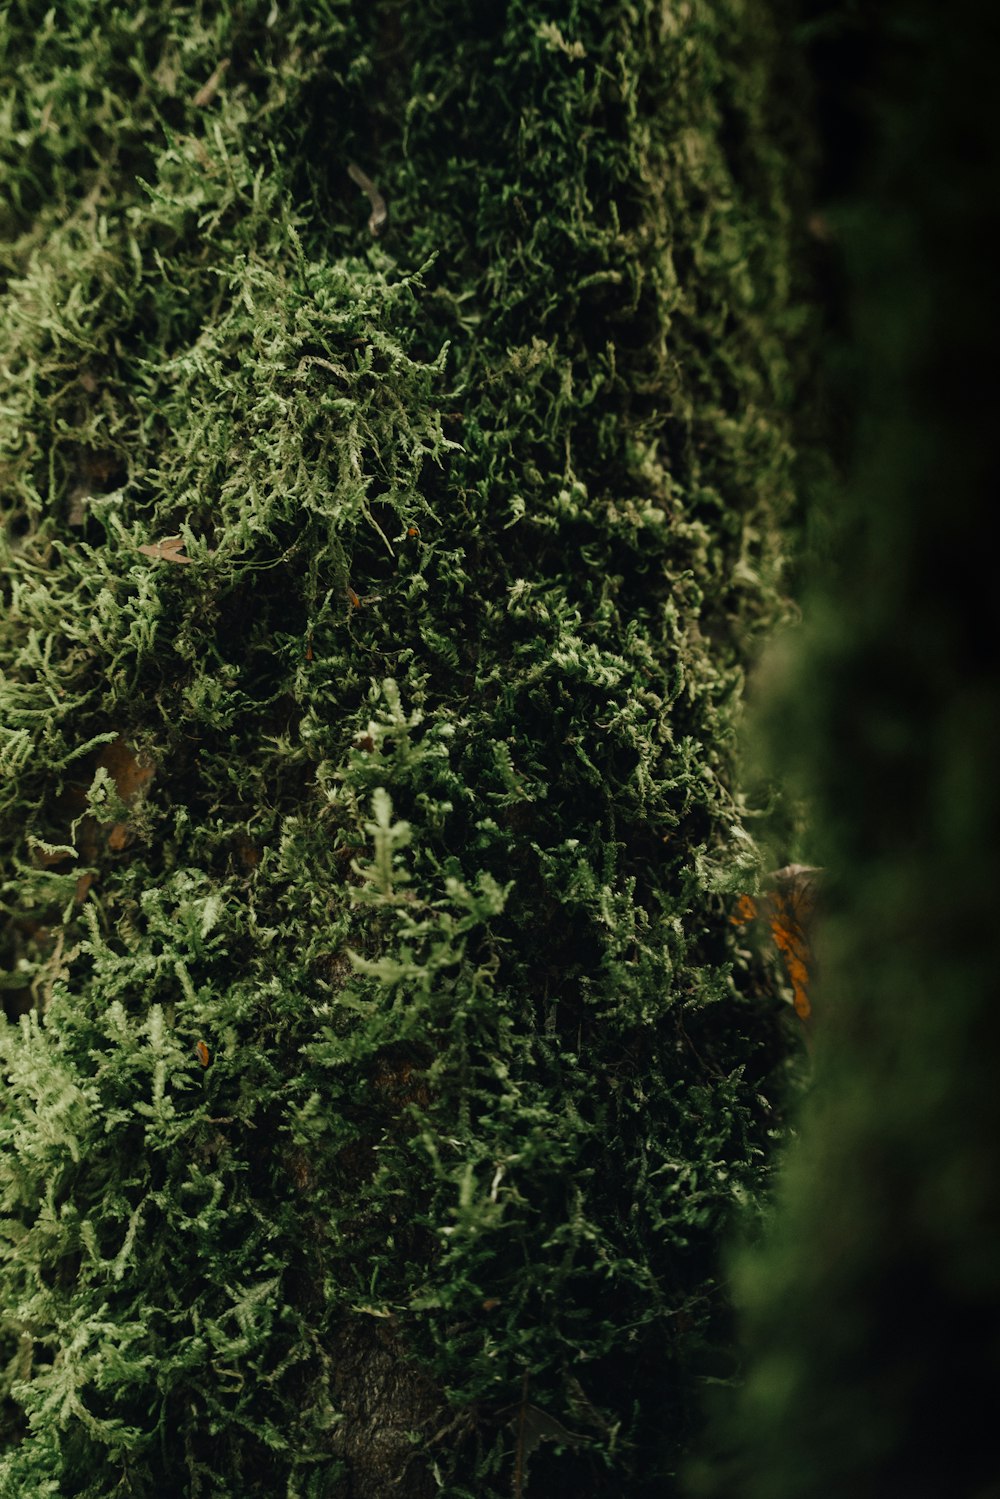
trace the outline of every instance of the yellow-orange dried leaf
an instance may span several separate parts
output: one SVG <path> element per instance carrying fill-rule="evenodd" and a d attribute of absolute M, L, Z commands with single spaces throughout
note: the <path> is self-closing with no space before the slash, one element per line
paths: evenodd
<path fill-rule="evenodd" d="M 758 914 L 757 905 L 753 898 L 747 895 L 743 895 L 738 898 L 735 912 L 730 919 L 734 925 L 744 925 L 755 919 Z"/>
<path fill-rule="evenodd" d="M 802 928 L 789 913 L 784 903 L 779 900 L 777 909 L 770 919 L 769 924 L 774 942 L 783 956 L 789 979 L 792 986 L 794 1007 L 801 1019 L 807 1019 L 811 1013 L 811 1005 L 808 995 L 810 950 L 807 938 Z"/>
<path fill-rule="evenodd" d="M 812 954 L 809 931 L 816 902 L 818 870 L 811 866 L 791 864 L 772 873 L 773 889 L 758 899 L 745 895 L 740 897 L 730 921 L 741 927 L 760 916 L 766 918 L 772 939 L 782 957 L 792 991 L 794 1008 L 801 1019 L 807 1020 L 812 1012 L 809 991 Z"/>

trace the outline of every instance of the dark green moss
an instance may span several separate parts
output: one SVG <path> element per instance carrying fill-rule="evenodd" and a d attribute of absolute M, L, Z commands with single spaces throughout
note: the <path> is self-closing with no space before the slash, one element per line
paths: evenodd
<path fill-rule="evenodd" d="M 406 1493 L 509 1494 L 525 1409 L 558 1424 L 531 1458 L 531 1480 L 564 1495 L 664 1493 L 697 1418 L 700 1384 L 730 1371 L 716 1246 L 735 1209 L 761 1192 L 781 1118 L 793 1032 L 771 977 L 737 945 L 725 898 L 754 880 L 759 860 L 733 764 L 744 673 L 761 635 L 784 613 L 779 534 L 794 505 L 793 401 L 802 321 L 790 270 L 801 224 L 794 171 L 777 140 L 776 43 L 767 7 L 575 4 L 557 26 L 538 4 L 116 6 L 82 0 L 53 12 L 16 4 L 5 11 L 3 294 L 2 886 L 10 1025 L 3 1035 L 3 1299 L 11 1353 L 9 1446 L 0 1463 L 0 1493 L 380 1496 L 405 1473 Z M 390 205 L 389 231 L 374 241 L 350 162 L 374 178 Z"/>

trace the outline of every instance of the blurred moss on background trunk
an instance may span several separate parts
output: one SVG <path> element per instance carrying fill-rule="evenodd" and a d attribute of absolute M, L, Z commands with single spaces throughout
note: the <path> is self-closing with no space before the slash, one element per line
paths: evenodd
<path fill-rule="evenodd" d="M 738 1279 L 748 1365 L 747 1387 L 711 1432 L 689 1492 L 733 1499 L 995 1499 L 1000 1491 L 995 1425 L 1000 1372 L 1000 1100 L 996 864 L 1000 841 L 1000 701 L 995 662 L 1000 591 L 988 528 L 1000 485 L 996 447 L 997 173 L 1000 139 L 992 75 L 999 33 L 995 16 L 967 0 L 948 8 L 895 0 L 852 29 L 860 70 L 855 115 L 867 142 L 829 215 L 845 256 L 857 384 L 855 456 L 842 496 L 836 571 L 827 570 L 806 608 L 807 636 L 785 694 L 767 710 L 785 748 L 771 751 L 771 765 L 797 768 L 814 795 L 817 859 L 826 865 L 830 911 L 822 940 L 816 1075 L 797 1141 L 783 1170 L 768 1244 L 740 1261 Z"/>
<path fill-rule="evenodd" d="M 793 273 L 803 227 L 795 82 L 765 3 L 441 3 L 42 4 L 14 0 L 3 11 L 0 369 L 0 899 L 3 907 L 0 1292 L 4 1367 L 0 1495 L 262 1496 L 665 1495 L 699 1418 L 702 1382 L 731 1373 L 730 1327 L 717 1250 L 736 1209 L 762 1193 L 798 1059 L 798 1023 L 769 966 L 744 947 L 729 915 L 760 869 L 756 816 L 737 784 L 734 748 L 745 674 L 761 639 L 786 613 L 781 533 L 796 522 L 795 402 L 809 333 Z"/>

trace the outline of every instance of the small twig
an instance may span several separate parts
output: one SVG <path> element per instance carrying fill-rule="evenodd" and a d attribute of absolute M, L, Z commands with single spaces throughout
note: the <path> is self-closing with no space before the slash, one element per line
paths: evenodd
<path fill-rule="evenodd" d="M 514 1486 L 514 1499 L 522 1499 L 523 1481 L 523 1464 L 525 1444 L 525 1424 L 527 1408 L 528 1371 L 526 1368 L 523 1373 L 521 1400 L 518 1413 L 517 1443 L 515 1457 Z"/>
<path fill-rule="evenodd" d="M 377 594 L 371 595 L 359 596 L 352 586 L 348 583 L 345 589 L 345 594 L 352 611 L 360 608 L 365 605 L 376 603 L 382 601 L 383 596 Z"/>
<path fill-rule="evenodd" d="M 388 221 L 388 213 L 385 200 L 368 176 L 352 161 L 347 168 L 349 176 L 362 190 L 367 196 L 371 205 L 371 211 L 368 221 L 369 230 L 374 237 L 378 236 Z"/>
<path fill-rule="evenodd" d="M 200 108 L 206 107 L 213 101 L 231 61 L 229 58 L 224 58 L 219 63 L 205 84 L 197 91 L 192 100 L 194 106 Z"/>

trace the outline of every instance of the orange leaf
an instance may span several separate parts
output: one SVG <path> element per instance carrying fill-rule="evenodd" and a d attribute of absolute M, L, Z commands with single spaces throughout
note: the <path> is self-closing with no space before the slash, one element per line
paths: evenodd
<path fill-rule="evenodd" d="M 757 917 L 758 913 L 757 905 L 753 898 L 747 895 L 742 895 L 738 899 L 735 913 L 730 919 L 734 925 L 745 925 Z"/>
<path fill-rule="evenodd" d="M 765 915 L 775 945 L 781 954 L 792 990 L 794 1008 L 801 1019 L 809 1019 L 812 1010 L 809 994 L 810 974 L 812 955 L 810 928 L 815 907 L 817 890 L 815 876 L 820 872 L 812 866 L 793 864 L 773 872 L 771 876 L 774 887 L 760 902 L 747 895 L 739 897 L 735 913 L 730 919 L 735 925 L 744 925 L 759 915 Z"/>

